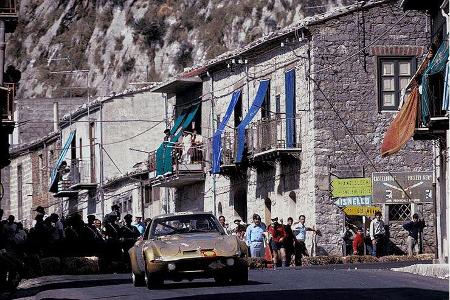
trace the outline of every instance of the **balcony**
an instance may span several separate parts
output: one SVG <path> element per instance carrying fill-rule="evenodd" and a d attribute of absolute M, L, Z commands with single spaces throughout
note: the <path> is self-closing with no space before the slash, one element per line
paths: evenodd
<path fill-rule="evenodd" d="M 71 175 L 72 185 L 69 187 L 73 190 L 91 190 L 96 189 L 97 185 L 95 181 L 95 168 L 91 168 L 91 160 L 73 160 L 71 167 Z"/>
<path fill-rule="evenodd" d="M 96 176 L 94 174 L 95 170 L 90 168 L 90 160 L 72 160 L 71 167 L 60 171 L 62 173 L 58 182 L 58 189 L 54 196 L 57 197 L 67 197 L 76 196 L 80 190 L 93 190 L 97 188 L 97 183 L 93 180 Z"/>
<path fill-rule="evenodd" d="M 18 14 L 17 5 L 17 0 L 0 0 L 0 19 L 4 21 L 5 23 L 5 32 L 8 33 L 14 32 L 15 29 L 17 25 Z"/>
<path fill-rule="evenodd" d="M 249 160 L 254 163 L 276 159 L 282 156 L 291 155 L 297 156 L 301 151 L 301 143 L 295 139 L 298 138 L 298 133 L 296 136 L 295 123 L 292 127 L 293 129 L 291 133 L 293 139 L 288 143 L 286 136 L 286 118 L 276 117 L 262 119 L 250 125 L 246 132 L 247 138 L 248 152 Z M 298 123 L 300 120 L 298 118 L 294 120 Z"/>
<path fill-rule="evenodd" d="M 205 156 L 204 152 L 205 148 L 204 144 L 202 145 L 190 148 L 184 153 L 181 144 L 175 144 L 175 146 L 168 149 L 169 157 L 167 159 L 171 159 L 172 171 L 162 174 L 156 175 L 156 171 L 157 159 L 161 159 L 151 153 L 149 156 L 149 172 L 155 172 L 155 176 L 152 182 L 152 186 L 157 187 L 177 187 L 194 184 L 205 180 Z"/>

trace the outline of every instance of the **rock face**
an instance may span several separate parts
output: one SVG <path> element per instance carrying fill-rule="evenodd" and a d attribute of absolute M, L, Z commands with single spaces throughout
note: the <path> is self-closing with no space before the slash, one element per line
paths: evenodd
<path fill-rule="evenodd" d="M 323 12 L 333 7 L 353 3 L 355 0 L 240 0 L 236 1 L 226 0 L 93 0 L 21 0 L 19 10 L 19 23 L 15 32 L 7 37 L 7 63 L 15 66 L 23 72 L 18 94 L 20 98 L 38 97 L 85 96 L 88 86 L 91 95 L 101 96 L 122 90 L 133 83 L 161 80 L 177 73 L 190 66 L 246 44 L 259 37 L 277 29 L 297 22 L 303 17 Z M 55 71 L 75 71 L 69 74 Z"/>

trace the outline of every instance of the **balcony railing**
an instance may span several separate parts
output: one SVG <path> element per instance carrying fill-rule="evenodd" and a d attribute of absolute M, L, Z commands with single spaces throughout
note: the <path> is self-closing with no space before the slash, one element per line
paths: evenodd
<path fill-rule="evenodd" d="M 271 151 L 280 150 L 297 150 L 301 148 L 301 144 L 297 132 L 296 127 L 298 127 L 300 120 L 295 118 L 297 124 L 293 124 L 291 135 L 292 140 L 291 145 L 288 145 L 286 134 L 286 118 L 276 117 L 259 120 L 253 123 L 248 129 L 246 134 L 247 138 L 248 152 L 251 158 L 260 154 Z"/>
<path fill-rule="evenodd" d="M 95 189 L 97 185 L 92 174 L 96 171 L 92 169 L 90 160 L 83 160 L 73 159 L 70 164 L 70 168 L 64 171 L 60 170 L 61 174 L 59 174 L 60 178 L 58 184 L 58 192 L 55 196 L 64 197 L 79 193 L 76 191 L 84 189 L 86 190 Z"/>
<path fill-rule="evenodd" d="M 15 88 L 15 84 L 11 83 L 7 83 L 2 87 L 0 87 L 0 98 L 1 104 L 2 120 L 5 121 L 13 121 L 14 119 L 14 108 Z"/>
<path fill-rule="evenodd" d="M 223 133 L 222 138 L 222 160 L 221 165 L 225 166 L 229 166 L 234 164 L 235 163 L 236 153 L 236 142 L 235 144 L 236 138 L 236 131 L 231 131 L 233 132 L 227 132 Z"/>
<path fill-rule="evenodd" d="M 151 153 L 149 156 L 149 171 L 151 172 L 157 169 L 157 160 L 166 159 L 171 159 L 172 171 L 157 175 L 152 185 L 160 186 L 173 187 L 191 184 L 197 182 L 204 180 L 205 158 L 205 143 L 195 146 L 185 147 L 182 143 L 178 143 L 172 146 L 168 144 L 166 147 L 170 147 L 168 151 L 169 155 L 166 157 L 159 157 L 156 155 Z"/>

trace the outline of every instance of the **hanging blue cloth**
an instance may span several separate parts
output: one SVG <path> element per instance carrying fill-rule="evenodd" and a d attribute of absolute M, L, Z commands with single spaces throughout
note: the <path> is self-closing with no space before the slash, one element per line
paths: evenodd
<path fill-rule="evenodd" d="M 190 124 L 198 111 L 200 104 L 196 104 L 193 109 L 192 107 L 188 113 L 184 113 L 178 117 L 173 126 L 170 133 L 171 133 L 172 137 L 169 141 L 163 142 L 156 152 L 156 176 L 162 175 L 173 172 L 173 153 L 174 147 L 182 133 Z"/>
<path fill-rule="evenodd" d="M 431 94 L 430 87 L 430 83 L 429 76 L 444 72 L 447 62 L 449 53 L 448 42 L 443 42 L 440 46 L 435 55 L 433 59 L 428 66 L 423 75 L 422 80 L 421 110 L 421 120 L 424 125 L 428 123 L 430 115 L 430 98 Z"/>
<path fill-rule="evenodd" d="M 238 125 L 237 130 L 237 145 L 236 162 L 241 162 L 243 158 L 245 147 L 245 130 L 246 128 L 255 116 L 261 107 L 264 101 L 269 84 L 271 80 L 261 80 L 259 86 L 255 99 L 249 109 L 247 114 L 240 124 Z"/>
<path fill-rule="evenodd" d="M 450 65 L 448 61 L 447 62 L 446 70 L 445 74 L 444 87 L 443 99 L 442 106 L 442 110 L 445 111 L 449 110 L 449 83 L 450 69 Z"/>
<path fill-rule="evenodd" d="M 222 121 L 218 127 L 213 137 L 212 142 L 212 167 L 211 172 L 214 174 L 220 173 L 220 165 L 222 154 L 222 149 L 221 138 L 227 124 L 232 114 L 241 94 L 241 90 L 236 90 L 238 91 L 234 91 L 230 102 Z"/>
<path fill-rule="evenodd" d="M 57 184 L 58 184 L 57 180 L 58 170 L 65 159 L 65 157 L 68 151 L 75 136 L 75 130 L 70 132 L 58 159 L 56 162 L 55 167 L 52 169 L 51 174 L 51 182 L 49 190 L 51 192 L 57 192 Z"/>
<path fill-rule="evenodd" d="M 295 147 L 296 143 L 295 128 L 295 69 L 291 69 L 291 70 L 285 73 L 285 88 L 286 100 L 285 104 L 286 108 L 286 147 L 291 148 Z"/>
<path fill-rule="evenodd" d="M 170 165 L 172 165 L 171 156 L 166 159 L 166 148 L 167 150 L 169 144 L 171 144 L 170 140 L 162 143 L 158 148 L 156 152 L 156 175 L 161 175 L 165 173 L 165 165 L 169 163 L 169 162 L 165 163 L 170 159 Z M 173 126 L 170 130 L 170 136 L 172 136 L 173 137 L 186 117 L 187 113 L 183 111 L 181 115 L 176 119 Z"/>

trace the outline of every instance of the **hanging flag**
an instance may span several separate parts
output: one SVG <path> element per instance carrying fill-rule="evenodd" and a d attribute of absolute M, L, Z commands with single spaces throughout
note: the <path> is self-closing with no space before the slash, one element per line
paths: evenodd
<path fill-rule="evenodd" d="M 384 137 L 383 143 L 381 147 L 381 153 L 383 157 L 393 154 L 399 151 L 407 142 L 413 135 L 415 130 L 418 110 L 419 94 L 418 87 L 414 86 L 411 92 L 405 105 L 401 108 L 399 112 L 389 127 Z"/>

